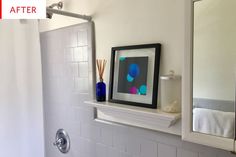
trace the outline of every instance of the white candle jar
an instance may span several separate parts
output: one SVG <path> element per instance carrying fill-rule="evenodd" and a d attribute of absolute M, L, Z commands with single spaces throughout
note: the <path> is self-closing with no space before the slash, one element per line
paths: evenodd
<path fill-rule="evenodd" d="M 170 71 L 170 74 L 168 75 L 164 75 L 160 77 L 161 84 L 160 95 L 160 100 L 161 110 L 165 112 L 173 113 L 177 113 L 181 112 L 181 76 L 177 75 L 174 74 L 174 71 Z"/>

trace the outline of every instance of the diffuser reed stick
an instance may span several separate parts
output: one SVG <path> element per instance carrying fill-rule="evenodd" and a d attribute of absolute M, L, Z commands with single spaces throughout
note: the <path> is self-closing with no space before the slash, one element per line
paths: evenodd
<path fill-rule="evenodd" d="M 98 70 L 99 78 L 102 83 L 103 79 L 103 76 L 105 68 L 107 62 L 104 58 L 103 60 L 101 59 L 97 59 L 96 61 Z"/>

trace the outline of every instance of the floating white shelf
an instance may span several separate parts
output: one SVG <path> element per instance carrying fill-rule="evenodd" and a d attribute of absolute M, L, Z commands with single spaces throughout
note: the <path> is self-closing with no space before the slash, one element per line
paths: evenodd
<path fill-rule="evenodd" d="M 95 118 L 96 120 L 103 121 L 113 122 L 117 123 L 122 124 L 139 127 L 164 132 L 177 135 L 181 135 L 181 123 L 179 119 L 181 118 L 181 114 L 179 113 L 167 113 L 163 112 L 158 109 L 152 109 L 127 105 L 117 104 L 118 103 L 102 102 L 98 102 L 94 100 L 95 101 L 87 101 L 84 103 L 92 105 L 96 108 L 96 112 L 97 114 Z"/>

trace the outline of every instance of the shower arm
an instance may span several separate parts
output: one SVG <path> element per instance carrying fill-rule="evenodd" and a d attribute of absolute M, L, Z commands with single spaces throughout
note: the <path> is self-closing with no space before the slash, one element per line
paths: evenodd
<path fill-rule="evenodd" d="M 78 14 L 65 11 L 54 9 L 53 9 L 49 7 L 46 8 L 47 13 L 52 13 L 61 15 L 66 16 L 77 18 L 82 19 L 89 21 L 93 20 L 92 19 L 92 17 L 91 16 L 83 15 Z"/>

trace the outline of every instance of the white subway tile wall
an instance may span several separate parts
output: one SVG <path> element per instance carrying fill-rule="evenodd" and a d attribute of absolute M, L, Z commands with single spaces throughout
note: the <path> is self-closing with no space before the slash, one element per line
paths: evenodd
<path fill-rule="evenodd" d="M 94 109 L 82 102 L 91 99 L 88 88 L 90 83 L 88 78 L 91 71 L 92 64 L 91 59 L 87 56 L 91 56 L 92 42 L 88 30 L 89 24 L 83 24 L 47 32 L 41 34 L 41 47 L 42 53 L 43 75 L 44 106 L 45 122 L 45 137 L 46 157 L 229 157 L 233 156 L 228 152 L 191 143 L 182 141 L 180 137 L 173 135 L 132 127 L 113 124 L 107 124 L 93 121 L 94 113 Z M 63 128 L 69 133 L 71 141 L 71 151 L 67 154 L 63 154 L 59 152 L 57 148 L 53 146 L 56 132 L 59 128 Z"/>

